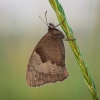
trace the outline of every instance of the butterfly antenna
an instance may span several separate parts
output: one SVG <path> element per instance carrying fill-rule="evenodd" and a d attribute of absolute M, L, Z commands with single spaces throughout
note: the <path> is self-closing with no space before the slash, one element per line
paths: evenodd
<path fill-rule="evenodd" d="M 39 17 L 48 27 L 48 24 L 44 22 L 44 21 L 39 15 Z"/>
<path fill-rule="evenodd" d="M 46 10 L 45 14 L 46 22 L 47 24 L 47 15 L 46 17 L 47 12 Z"/>

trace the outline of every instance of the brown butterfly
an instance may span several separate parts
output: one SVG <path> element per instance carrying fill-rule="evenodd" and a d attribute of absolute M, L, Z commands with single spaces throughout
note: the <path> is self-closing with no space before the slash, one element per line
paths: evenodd
<path fill-rule="evenodd" d="M 51 23 L 47 24 L 47 17 L 46 19 L 46 24 L 48 27 L 48 31 L 42 38 L 36 46 L 32 53 L 28 63 L 26 77 L 27 84 L 32 87 L 40 86 L 45 84 L 48 83 L 54 83 L 58 81 L 62 81 L 68 77 L 68 75 L 69 75 L 65 65 L 65 50 L 64 46 L 63 39 L 65 39 L 65 37 L 63 33 L 59 30 L 56 27 L 60 25 L 61 24 L 59 24 L 55 26 Z M 46 17 L 46 12 L 45 15 Z M 65 19 L 62 21 L 63 22 Z"/>

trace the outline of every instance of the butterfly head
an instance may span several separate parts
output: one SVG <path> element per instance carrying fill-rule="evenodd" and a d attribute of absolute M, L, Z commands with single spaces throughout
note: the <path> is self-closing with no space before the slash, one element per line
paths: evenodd
<path fill-rule="evenodd" d="M 51 29 L 55 29 L 55 25 L 52 23 L 48 23 L 48 28 Z"/>

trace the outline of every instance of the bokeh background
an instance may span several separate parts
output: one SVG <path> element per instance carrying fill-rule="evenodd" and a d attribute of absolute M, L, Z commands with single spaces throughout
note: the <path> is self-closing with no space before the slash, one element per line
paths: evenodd
<path fill-rule="evenodd" d="M 79 66 L 76 61 L 73 53 L 70 47 L 68 42 L 63 42 L 65 43 L 66 51 L 66 65 L 68 70 L 70 74 L 69 78 L 62 82 L 58 82 L 54 84 L 50 84 L 40 87 L 34 88 L 30 88 L 26 83 L 25 77 L 27 64 L 30 56 L 35 46 L 41 38 L 42 36 L 46 34 L 47 30 L 47 26 L 40 20 L 39 15 L 45 20 L 44 14 L 46 10 L 47 11 L 49 12 L 47 14 L 48 22 L 53 22 L 54 24 L 58 24 L 58 22 L 55 14 L 53 10 L 48 1 L 49 0 L 0 0 L 0 100 L 92 100 L 91 94 L 90 93 L 84 81 L 84 79 L 80 70 Z M 100 38 L 100 0 L 59 0 L 60 4 L 61 3 L 64 8 L 66 14 L 67 20 L 73 31 L 76 39 L 86 62 L 87 62 L 90 70 L 90 72 L 95 82 L 97 89 L 97 90 L 100 94 Z M 62 30 L 60 26 L 58 27 L 61 31 Z"/>

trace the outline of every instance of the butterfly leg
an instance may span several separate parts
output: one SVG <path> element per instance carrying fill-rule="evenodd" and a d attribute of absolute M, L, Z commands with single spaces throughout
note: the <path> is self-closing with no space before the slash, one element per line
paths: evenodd
<path fill-rule="evenodd" d="M 64 41 L 73 41 L 77 39 L 73 39 L 63 38 Z"/>

